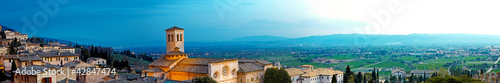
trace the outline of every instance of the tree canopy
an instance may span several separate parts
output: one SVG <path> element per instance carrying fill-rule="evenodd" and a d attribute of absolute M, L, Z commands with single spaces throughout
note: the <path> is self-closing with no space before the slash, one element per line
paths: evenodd
<path fill-rule="evenodd" d="M 264 83 L 292 83 L 291 77 L 290 77 L 285 69 L 281 68 L 282 69 L 272 68 L 268 68 L 265 73 L 264 79 Z"/>

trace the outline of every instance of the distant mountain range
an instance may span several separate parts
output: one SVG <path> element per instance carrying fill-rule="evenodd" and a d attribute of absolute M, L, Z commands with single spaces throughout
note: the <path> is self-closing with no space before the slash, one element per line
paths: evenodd
<path fill-rule="evenodd" d="M 3 31 L 8 30 L 17 31 L 15 30 L 10 28 L 2 25 L 0 25 L 2 28 L 1 30 Z"/>
<path fill-rule="evenodd" d="M 256 40 L 265 40 L 270 37 L 251 37 L 237 38 L 238 39 L 252 38 L 251 41 L 236 41 L 234 40 L 222 42 L 185 42 L 185 45 L 187 48 L 192 47 L 198 48 L 199 47 L 224 47 L 241 48 L 264 47 L 317 47 L 340 46 L 376 46 L 399 45 L 415 45 L 419 46 L 430 45 L 500 45 L 500 35 L 492 35 L 470 34 L 419 34 L 397 35 L 385 35 L 363 34 L 333 34 L 335 35 L 315 36 L 306 37 L 298 38 L 292 38 L 275 40 L 263 41 L 254 41 Z M 165 49 L 165 45 L 154 46 L 160 49 Z M 138 50 L 140 48 L 133 48 Z M 121 49 L 127 49 L 126 47 Z M 265 38 L 261 39 L 260 38 Z"/>

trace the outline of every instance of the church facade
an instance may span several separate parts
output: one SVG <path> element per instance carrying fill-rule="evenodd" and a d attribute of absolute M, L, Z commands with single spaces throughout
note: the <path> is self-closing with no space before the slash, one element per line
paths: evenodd
<path fill-rule="evenodd" d="M 166 30 L 167 50 L 167 54 L 162 56 L 150 64 L 149 65 L 149 69 L 141 71 L 144 76 L 157 77 L 163 78 L 171 80 L 182 81 L 189 81 L 195 77 L 208 76 L 214 79 L 219 83 L 259 83 L 263 81 L 265 69 L 273 67 L 272 63 L 267 61 L 254 59 L 231 59 L 209 58 L 189 58 L 187 53 L 184 53 L 184 29 L 174 26 Z"/>

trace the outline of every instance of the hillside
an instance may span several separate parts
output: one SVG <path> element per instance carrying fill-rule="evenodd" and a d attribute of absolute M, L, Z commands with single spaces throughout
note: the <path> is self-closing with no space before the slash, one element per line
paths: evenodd
<path fill-rule="evenodd" d="M 145 66 L 150 65 L 148 64 L 152 62 L 137 59 L 137 58 L 128 57 L 128 56 L 116 54 L 112 54 L 112 55 L 114 58 L 114 60 L 129 60 L 129 64 L 132 65 L 140 65 Z"/>

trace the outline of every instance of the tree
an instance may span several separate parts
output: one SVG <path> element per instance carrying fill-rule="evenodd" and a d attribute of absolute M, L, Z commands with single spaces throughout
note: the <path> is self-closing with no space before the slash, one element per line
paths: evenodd
<path fill-rule="evenodd" d="M 373 68 L 372 75 L 372 80 L 374 80 L 375 81 L 377 77 L 376 76 L 376 71 L 375 73 L 376 70 L 377 69 Z"/>
<path fill-rule="evenodd" d="M 354 75 L 350 75 L 348 78 L 348 83 L 355 83 L 355 76 Z"/>
<path fill-rule="evenodd" d="M 283 68 L 281 68 L 280 71 L 280 79 L 282 79 L 282 83 L 292 83 L 291 77 L 289 75 L 287 71 Z"/>
<path fill-rule="evenodd" d="M 332 77 L 331 83 L 337 83 L 337 80 L 336 75 L 335 73 Z"/>
<path fill-rule="evenodd" d="M 379 73 L 377 69 L 376 74 L 377 72 L 376 81 L 374 82 L 379 83 L 378 79 L 379 81 Z"/>
<path fill-rule="evenodd" d="M 215 80 L 207 76 L 202 76 L 204 77 L 197 77 L 191 80 L 193 81 L 190 82 L 195 83 L 217 83 Z"/>
<path fill-rule="evenodd" d="M 351 72 L 349 64 L 346 68 L 346 70 L 343 78 L 344 82 L 344 83 L 348 83 L 349 82 L 349 78 L 352 72 Z"/>
<path fill-rule="evenodd" d="M 385 80 L 384 83 L 392 83 L 388 80 Z"/>
<path fill-rule="evenodd" d="M 477 79 L 473 79 L 472 77 L 469 77 L 465 75 L 461 75 L 463 76 L 454 77 L 456 76 L 443 76 L 445 77 L 439 76 L 433 77 L 428 79 L 425 83 L 482 83 L 482 81 Z"/>
<path fill-rule="evenodd" d="M 362 83 L 363 79 L 361 78 L 363 78 L 361 72 L 358 72 L 357 76 L 356 77 L 356 83 Z"/>
<path fill-rule="evenodd" d="M 363 82 L 361 83 L 366 83 L 367 82 L 366 77 L 367 76 L 363 75 Z"/>
<path fill-rule="evenodd" d="M 415 81 L 414 76 L 413 72 L 409 78 L 409 81 L 410 83 L 414 83 Z"/>
<path fill-rule="evenodd" d="M 0 70 L 0 81 L 5 81 L 7 77 L 4 73 L 3 69 L 1 72 Z"/>
<path fill-rule="evenodd" d="M 268 68 L 265 73 L 264 79 L 264 83 L 292 83 L 291 78 L 288 74 L 286 70 L 282 68 L 283 69 L 272 68 Z"/>
<path fill-rule="evenodd" d="M 14 60 L 12 60 L 12 62 L 11 66 L 12 64 L 11 68 L 11 72 L 13 72 L 17 70 L 17 68 L 16 64 Z"/>
<path fill-rule="evenodd" d="M 14 80 L 15 73 L 12 73 L 17 70 L 17 68 L 16 64 L 14 60 L 12 60 L 11 68 L 10 72 L 11 70 L 11 76 L 10 80 Z"/>

